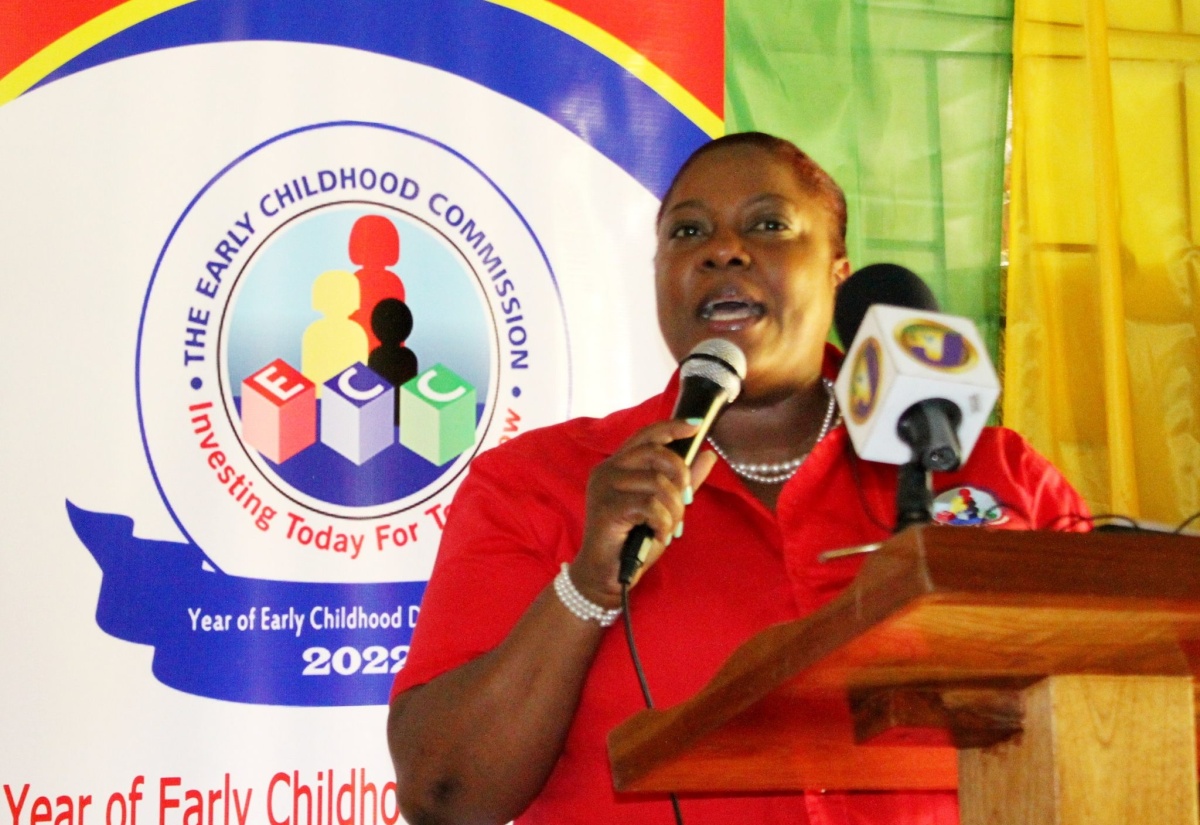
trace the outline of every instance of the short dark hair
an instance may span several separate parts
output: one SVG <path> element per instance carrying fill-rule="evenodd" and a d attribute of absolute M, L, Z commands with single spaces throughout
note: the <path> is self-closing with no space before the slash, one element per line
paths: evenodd
<path fill-rule="evenodd" d="M 664 195 L 655 223 L 661 222 L 665 206 L 680 179 L 698 158 L 721 148 L 746 145 L 759 147 L 772 152 L 791 163 L 796 177 L 802 188 L 814 195 L 825 207 L 833 219 L 832 245 L 835 258 L 844 258 L 846 253 L 847 206 L 843 190 L 819 164 L 791 141 L 761 132 L 751 131 L 729 134 L 715 139 L 699 147 L 684 162 L 676 173 Z"/>

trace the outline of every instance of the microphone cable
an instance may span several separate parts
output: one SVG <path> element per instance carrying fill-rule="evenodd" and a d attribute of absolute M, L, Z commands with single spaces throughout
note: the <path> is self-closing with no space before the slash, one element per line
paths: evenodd
<path fill-rule="evenodd" d="M 699 343 L 679 365 L 679 391 L 672 417 L 676 419 L 694 420 L 699 429 L 693 436 L 671 442 L 665 446 L 682 458 L 689 468 L 702 446 L 709 429 L 723 409 L 738 397 L 746 371 L 746 359 L 742 350 L 730 341 L 720 338 L 712 338 Z M 622 617 L 627 644 L 646 707 L 653 710 L 654 704 L 633 635 L 629 598 L 630 586 L 643 562 L 643 550 L 654 537 L 654 531 L 646 524 L 639 524 L 630 530 L 621 548 L 618 578 L 621 588 Z M 684 825 L 678 796 L 673 791 L 670 795 L 676 825 Z"/>
<path fill-rule="evenodd" d="M 1198 519 L 1200 519 L 1200 511 L 1198 511 L 1182 521 L 1178 527 L 1176 527 L 1173 533 L 1178 535 L 1182 535 L 1188 526 Z"/>
<path fill-rule="evenodd" d="M 1165 535 L 1178 535 L 1195 537 L 1194 533 L 1185 532 L 1189 526 L 1200 518 L 1200 510 L 1183 519 L 1173 530 L 1167 525 L 1147 525 L 1130 516 L 1116 513 L 1105 513 L 1088 516 L 1073 513 L 1058 516 L 1041 529 L 1058 529 L 1059 523 L 1065 519 L 1069 520 L 1064 529 L 1068 529 L 1080 523 L 1087 523 L 1097 532 L 1134 532 L 1155 533 Z"/>
<path fill-rule="evenodd" d="M 629 590 L 630 585 L 622 582 L 621 589 L 622 619 L 626 639 L 635 672 L 647 709 L 654 709 L 654 703 L 635 643 L 630 615 Z M 670 791 L 669 796 L 673 809 L 676 825 L 684 825 L 680 804 L 677 795 Z"/>

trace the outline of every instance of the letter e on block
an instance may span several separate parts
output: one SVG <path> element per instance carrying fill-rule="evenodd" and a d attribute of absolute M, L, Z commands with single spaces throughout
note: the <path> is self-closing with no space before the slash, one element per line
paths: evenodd
<path fill-rule="evenodd" d="M 322 442 L 357 465 L 361 465 L 396 441 L 394 417 L 394 389 L 391 384 L 360 361 L 325 382 L 321 400 L 320 438 Z"/>
<path fill-rule="evenodd" d="M 313 383 L 282 359 L 277 359 L 242 381 L 241 412 L 243 440 L 267 458 L 278 465 L 316 442 L 316 389 Z"/>
<path fill-rule="evenodd" d="M 475 445 L 477 395 L 474 386 L 442 364 L 437 364 L 404 384 L 400 389 L 400 442 L 406 447 L 439 467 Z"/>

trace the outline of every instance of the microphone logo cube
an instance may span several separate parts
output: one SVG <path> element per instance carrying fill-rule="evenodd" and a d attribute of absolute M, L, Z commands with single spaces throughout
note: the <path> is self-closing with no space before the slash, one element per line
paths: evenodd
<path fill-rule="evenodd" d="M 964 458 L 970 454 L 999 395 L 999 382 L 976 327 L 970 319 L 941 313 L 877 304 L 869 308 L 848 351 L 845 364 L 835 383 L 835 392 L 857 453 L 865 460 L 904 465 L 912 458 L 912 448 L 899 437 L 896 424 L 913 404 L 930 399 L 944 399 L 958 405 L 963 417 L 957 433 Z"/>
<path fill-rule="evenodd" d="M 476 438 L 476 391 L 474 386 L 445 366 L 439 363 L 400 386 L 400 443 L 433 464 L 440 466 L 472 447 Z"/>
<path fill-rule="evenodd" d="M 361 362 L 357 362 L 324 383 L 321 404 L 320 438 L 323 443 L 355 464 L 360 466 L 395 442 L 394 404 L 395 388 L 387 381 Z"/>
<path fill-rule="evenodd" d="M 243 440 L 274 463 L 280 464 L 316 442 L 316 388 L 312 382 L 282 359 L 277 359 L 243 380 L 241 398 L 241 420 Z"/>

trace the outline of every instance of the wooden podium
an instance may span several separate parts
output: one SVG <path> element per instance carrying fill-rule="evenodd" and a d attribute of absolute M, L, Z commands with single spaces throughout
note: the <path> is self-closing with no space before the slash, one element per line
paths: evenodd
<path fill-rule="evenodd" d="M 1197 824 L 1197 754 L 1193 673 L 1200 672 L 1200 539 L 1157 534 L 1075 534 L 977 530 L 931 526 L 906 530 L 869 557 L 852 585 L 835 600 L 807 618 L 767 628 L 742 646 L 699 694 L 674 708 L 640 712 L 610 733 L 609 748 L 615 785 L 620 791 L 763 792 L 809 789 L 884 790 L 958 788 L 963 825 L 1096 825 L 1100 823 Z"/>

